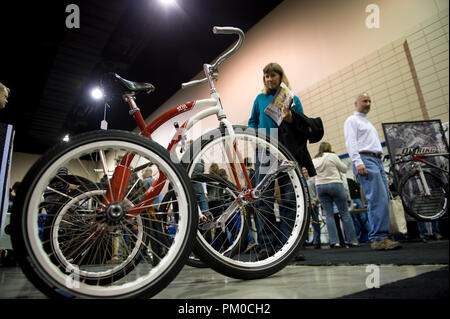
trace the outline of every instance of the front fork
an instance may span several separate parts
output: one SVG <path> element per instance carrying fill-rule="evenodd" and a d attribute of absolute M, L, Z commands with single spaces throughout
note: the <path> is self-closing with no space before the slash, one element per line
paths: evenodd
<path fill-rule="evenodd" d="M 426 196 L 430 196 L 431 194 L 430 190 L 423 172 L 423 170 L 420 164 L 419 164 L 417 169 L 419 173 L 420 180 L 417 179 L 417 177 L 416 177 L 418 185 L 421 192 L 423 192 L 424 191 Z"/>

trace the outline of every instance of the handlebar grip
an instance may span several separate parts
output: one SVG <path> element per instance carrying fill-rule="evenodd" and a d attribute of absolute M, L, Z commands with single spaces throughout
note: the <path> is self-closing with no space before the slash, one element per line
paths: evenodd
<path fill-rule="evenodd" d="M 239 28 L 231 27 L 222 27 L 214 26 L 213 29 L 213 33 L 218 34 L 235 34 L 244 33 Z"/>

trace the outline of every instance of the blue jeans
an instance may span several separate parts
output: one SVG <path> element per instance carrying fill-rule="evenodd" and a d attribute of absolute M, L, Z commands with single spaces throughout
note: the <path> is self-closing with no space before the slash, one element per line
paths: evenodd
<path fill-rule="evenodd" d="M 311 208 L 311 215 L 313 231 L 313 244 L 320 244 L 321 242 L 320 235 L 321 237 L 321 232 L 319 218 L 319 211 L 317 206 Z"/>
<path fill-rule="evenodd" d="M 350 243 L 358 243 L 352 219 L 348 211 L 347 198 L 345 189 L 342 183 L 331 183 L 325 184 L 316 185 L 318 198 L 323 207 L 326 216 L 327 228 L 330 241 L 330 244 L 335 244 L 339 243 L 339 239 L 334 214 L 333 203 L 336 205 L 343 223 L 345 236 Z"/>
<path fill-rule="evenodd" d="M 196 196 L 197 202 L 202 212 L 205 214 L 209 212 L 209 208 L 207 199 L 205 194 L 203 193 L 196 193 Z"/>
<path fill-rule="evenodd" d="M 428 231 L 426 226 L 426 222 L 418 221 L 417 224 L 420 235 L 425 236 L 429 235 L 428 234 Z M 432 223 L 431 221 L 432 229 L 432 235 L 440 234 L 440 232 L 439 228 L 438 221 L 433 221 Z"/>
<path fill-rule="evenodd" d="M 365 196 L 368 201 L 367 213 L 370 226 L 369 240 L 374 241 L 382 240 L 389 237 L 389 193 L 387 180 L 382 160 L 374 157 L 362 155 L 360 156 L 367 169 L 368 175 L 364 176 L 361 176 L 357 174 L 356 168 L 353 163 L 353 171 L 363 189 Z"/>
<path fill-rule="evenodd" d="M 352 214 L 352 217 L 355 224 L 355 227 L 359 227 L 359 231 L 361 232 L 361 237 L 364 233 L 369 234 L 370 232 L 370 226 L 368 220 L 367 213 L 360 213 L 358 214 Z M 364 208 L 361 199 L 357 198 L 351 200 L 355 203 L 357 209 L 358 208 L 359 209 Z M 358 234 L 358 229 L 357 232 Z"/>

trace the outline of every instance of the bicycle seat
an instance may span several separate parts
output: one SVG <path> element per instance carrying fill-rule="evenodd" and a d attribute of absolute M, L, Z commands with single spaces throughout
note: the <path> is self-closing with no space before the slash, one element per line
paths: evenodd
<path fill-rule="evenodd" d="M 110 73 L 111 76 L 117 80 L 117 82 L 121 84 L 122 88 L 126 91 L 137 92 L 135 93 L 143 92 L 147 93 L 147 94 L 152 92 L 155 90 L 155 86 L 149 83 L 139 82 L 134 82 L 123 78 L 118 75 L 118 74 L 114 73 Z"/>

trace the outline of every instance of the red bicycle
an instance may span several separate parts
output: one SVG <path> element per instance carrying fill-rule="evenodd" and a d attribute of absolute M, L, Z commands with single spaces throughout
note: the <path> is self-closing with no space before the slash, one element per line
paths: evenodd
<path fill-rule="evenodd" d="M 135 101 L 136 94 L 155 90 L 152 84 L 132 82 L 113 73 L 114 80 L 123 87 L 123 96 L 140 130 L 140 134 L 113 130 L 91 132 L 72 138 L 70 142 L 56 146 L 42 157 L 27 174 L 17 197 L 20 204 L 16 206 L 12 224 L 15 230 L 12 236 L 14 249 L 18 251 L 18 260 L 28 278 L 47 295 L 77 297 L 151 297 L 166 287 L 182 268 L 192 250 L 196 256 L 215 270 L 231 277 L 249 279 L 266 277 L 282 269 L 297 252 L 305 238 L 309 220 L 302 174 L 288 150 L 271 137 L 247 127 L 233 125 L 229 122 L 214 84 L 220 64 L 239 49 L 244 39 L 242 30 L 230 27 L 215 27 L 213 32 L 221 34 L 237 34 L 239 38 L 235 45 L 213 64 L 204 64 L 205 79 L 184 83 L 183 87 L 209 82 L 211 98 L 193 101 L 175 107 L 147 125 Z M 151 140 L 151 134 L 164 123 L 190 110 L 201 110 L 180 126 L 175 123 L 177 131 L 166 149 Z M 192 143 L 187 142 L 186 134 L 199 120 L 215 114 L 219 122 L 219 128 L 205 134 Z M 145 188 L 137 173 L 149 167 L 153 172 L 153 184 Z M 252 158 L 257 173 L 254 181 L 249 178 L 243 158 Z M 276 217 L 273 208 L 276 200 L 281 210 Z M 208 201 L 203 190 L 208 190 Z"/>
<path fill-rule="evenodd" d="M 416 219 L 428 222 L 438 220 L 446 216 L 448 212 L 448 153 L 420 153 L 407 156 L 401 156 L 401 159 L 396 160 L 393 164 L 407 163 L 408 172 L 400 181 L 398 191 L 402 199 L 406 212 Z M 428 160 L 426 158 L 445 158 L 446 167 L 445 169 Z"/>

